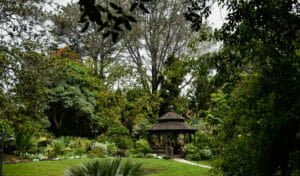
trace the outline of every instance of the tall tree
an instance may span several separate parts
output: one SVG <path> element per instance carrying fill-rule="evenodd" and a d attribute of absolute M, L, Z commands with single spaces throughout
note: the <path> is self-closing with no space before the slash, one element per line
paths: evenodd
<path fill-rule="evenodd" d="M 187 95 L 190 101 L 190 106 L 189 104 L 190 109 L 194 112 L 197 117 L 201 117 L 206 116 L 202 113 L 207 110 L 210 97 L 210 93 L 213 92 L 213 88 L 210 74 L 214 68 L 207 62 L 209 59 L 209 55 L 201 55 L 203 56 L 198 56 L 197 59 L 191 61 L 189 65 L 189 69 L 191 70 L 191 77 L 192 77 L 190 89 L 188 91 Z"/>
<path fill-rule="evenodd" d="M 53 67 L 52 70 L 55 74 L 48 79 L 47 86 L 47 110 L 45 110 L 51 124 L 50 130 L 57 135 L 73 135 L 88 136 L 92 135 L 91 129 L 92 123 L 96 118 L 97 96 L 99 91 L 101 93 L 101 84 L 97 77 L 93 76 L 87 68 L 83 64 L 79 62 L 80 56 L 72 51 L 63 49 L 61 52 L 56 52 L 54 57 L 49 61 Z"/>
<path fill-rule="evenodd" d="M 161 88 L 159 92 L 162 99 L 162 101 L 160 107 L 160 112 L 159 114 L 161 115 L 165 113 L 169 110 L 169 106 L 174 106 L 178 111 L 181 106 L 183 102 L 181 101 L 180 100 L 181 86 L 188 71 L 188 62 L 183 60 L 182 58 L 178 58 L 174 55 L 170 55 L 166 60 L 164 64 L 164 67 L 162 71 L 163 78 L 162 79 Z"/>
<path fill-rule="evenodd" d="M 130 58 L 136 69 L 139 75 L 139 78 L 144 88 L 149 92 L 156 93 L 162 81 L 162 71 L 164 63 L 169 55 L 174 54 L 180 57 L 185 51 L 188 41 L 191 36 L 188 26 L 185 22 L 183 15 L 185 6 L 183 1 L 166 0 L 168 1 L 150 1 L 147 7 L 150 13 L 145 13 L 138 16 L 139 24 L 133 27 L 131 32 L 126 34 L 124 40 L 124 44 L 129 54 Z"/>
<path fill-rule="evenodd" d="M 297 11 L 298 2 L 294 0 L 281 1 L 279 0 L 273 0 L 259 1 L 251 0 L 249 1 L 219 1 L 228 7 L 229 11 L 227 22 L 223 26 L 220 32 L 220 37 L 224 42 L 225 48 L 230 49 L 231 57 L 221 57 L 222 61 L 232 68 L 236 71 L 243 69 L 238 75 L 241 81 L 237 81 L 233 90 L 230 95 L 227 112 L 222 113 L 225 117 L 222 130 L 224 132 L 221 136 L 225 145 L 221 147 L 221 162 L 218 167 L 221 171 L 223 175 L 235 175 L 239 176 L 256 175 L 260 176 L 273 175 L 279 175 L 286 176 L 299 174 L 299 152 L 300 148 L 299 143 L 300 123 L 298 118 L 300 114 L 299 108 L 300 104 L 299 99 L 300 84 L 299 63 L 299 29 L 300 31 L 299 15 Z"/>
<path fill-rule="evenodd" d="M 82 34 L 82 27 L 80 23 L 78 23 L 78 18 L 80 17 L 79 4 L 69 4 L 61 9 L 62 12 L 51 16 L 55 26 L 53 28 L 52 32 L 58 41 L 58 43 L 63 43 L 69 45 L 71 49 L 77 52 L 83 57 L 88 57 L 92 60 L 93 66 L 94 74 L 99 76 L 99 78 L 104 79 L 107 75 L 107 68 L 110 64 L 118 59 L 121 50 L 122 50 L 121 46 L 112 42 L 111 38 L 103 38 L 103 31 L 98 31 L 94 28 L 89 28 Z"/>
<path fill-rule="evenodd" d="M 150 124 L 154 122 L 158 114 L 157 114 L 159 107 L 159 97 L 156 95 L 147 94 L 143 88 L 136 87 L 131 89 L 126 90 L 126 94 L 125 96 L 126 100 L 123 106 L 121 114 L 121 121 L 124 126 L 128 129 L 130 134 L 137 133 L 139 133 L 139 135 L 144 135 L 147 133 L 145 127 Z"/>
<path fill-rule="evenodd" d="M 113 0 L 107 0 L 103 5 L 95 0 L 91 0 L 87 1 L 83 0 L 79 0 L 80 9 L 82 13 L 80 18 L 80 22 L 85 24 L 84 30 L 88 28 L 90 23 L 95 23 L 102 30 L 104 29 L 106 32 L 106 37 L 111 35 L 113 40 L 116 41 L 118 37 L 120 31 L 125 30 L 119 27 L 124 25 L 126 30 L 131 30 L 131 24 L 137 22 L 135 18 L 136 12 L 140 10 L 144 13 L 149 13 L 149 9 L 144 6 L 149 3 L 158 3 L 154 0 L 150 0 L 132 1 L 131 2 L 125 1 L 118 1 L 117 3 Z M 207 5 L 207 1 L 199 0 L 188 0 L 184 1 L 186 8 L 185 13 L 183 14 L 186 20 L 191 22 L 191 29 L 194 31 L 198 31 L 201 27 L 203 19 L 209 17 L 210 9 Z"/>
<path fill-rule="evenodd" d="M 36 132 L 49 126 L 47 118 L 43 112 L 47 108 L 46 99 L 47 99 L 45 85 L 48 79 L 47 79 L 50 74 L 48 71 L 48 67 L 45 63 L 45 57 L 41 54 L 33 52 L 23 52 L 18 49 L 14 49 L 12 55 L 5 51 L 1 57 L 1 75 L 0 80 L 1 84 L 0 89 L 2 102 L 1 113 L 4 113 L 3 118 L 11 123 L 15 130 L 20 132 L 24 131 L 28 131 L 31 133 Z"/>

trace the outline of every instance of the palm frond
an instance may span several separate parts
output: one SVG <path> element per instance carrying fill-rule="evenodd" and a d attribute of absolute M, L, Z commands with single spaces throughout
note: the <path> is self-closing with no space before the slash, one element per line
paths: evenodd
<path fill-rule="evenodd" d="M 127 160 L 128 161 L 122 162 L 122 158 L 117 158 L 115 159 L 98 159 L 83 163 L 81 165 L 77 166 L 71 168 L 66 171 L 66 176 L 140 176 L 144 175 L 142 169 L 141 164 L 132 162 Z"/>

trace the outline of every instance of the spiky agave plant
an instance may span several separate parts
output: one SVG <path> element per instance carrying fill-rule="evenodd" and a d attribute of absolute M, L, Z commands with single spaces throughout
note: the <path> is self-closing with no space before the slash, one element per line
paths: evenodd
<path fill-rule="evenodd" d="M 115 159 L 99 159 L 93 160 L 71 168 L 66 171 L 66 176 L 140 176 L 144 175 L 142 170 L 141 168 L 141 164 L 137 163 L 133 163 L 129 161 L 121 162 L 122 161 L 119 157 Z"/>

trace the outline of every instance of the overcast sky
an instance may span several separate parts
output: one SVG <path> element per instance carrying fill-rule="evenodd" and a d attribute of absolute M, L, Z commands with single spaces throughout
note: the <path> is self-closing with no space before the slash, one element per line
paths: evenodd
<path fill-rule="evenodd" d="M 212 10 L 212 12 L 210 16 L 208 17 L 208 21 L 210 25 L 214 28 L 220 28 L 225 21 L 225 16 L 226 18 L 227 13 L 225 9 L 218 6 L 217 3 L 214 3 L 211 10 Z"/>
<path fill-rule="evenodd" d="M 224 22 L 226 15 L 227 14 L 225 9 L 223 9 L 220 7 L 218 7 L 217 3 L 214 3 L 211 10 L 213 10 L 212 11 L 211 15 L 207 18 L 209 24 L 214 28 L 220 28 Z M 53 1 L 62 5 L 66 5 L 71 2 L 78 2 L 78 0 L 53 0 Z"/>

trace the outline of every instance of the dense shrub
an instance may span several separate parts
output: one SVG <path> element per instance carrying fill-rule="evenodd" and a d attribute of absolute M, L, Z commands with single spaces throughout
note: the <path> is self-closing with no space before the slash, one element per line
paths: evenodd
<path fill-rule="evenodd" d="M 300 174 L 300 170 L 297 170 L 293 171 L 294 172 L 290 175 L 293 176 L 299 176 Z"/>
<path fill-rule="evenodd" d="M 123 149 L 118 149 L 117 154 L 116 152 L 116 156 L 123 157 L 128 157 L 130 155 L 128 151 L 129 150 Z"/>
<path fill-rule="evenodd" d="M 131 156 L 131 157 L 136 158 L 144 158 L 146 156 L 142 153 L 137 153 L 132 155 Z"/>
<path fill-rule="evenodd" d="M 73 148 L 74 153 L 75 155 L 79 155 L 79 156 L 84 154 L 88 151 L 86 149 L 82 147 L 77 147 L 79 148 Z"/>
<path fill-rule="evenodd" d="M 107 145 L 103 143 L 96 142 L 91 145 L 91 150 L 88 151 L 88 156 L 91 157 L 105 157 L 107 154 Z"/>
<path fill-rule="evenodd" d="M 97 148 L 101 148 L 104 152 L 105 153 L 107 153 L 107 144 L 103 143 L 95 142 L 91 145 L 91 149 Z"/>
<path fill-rule="evenodd" d="M 196 153 L 194 154 L 186 154 L 185 157 L 187 160 L 198 161 L 200 160 L 200 156 Z"/>
<path fill-rule="evenodd" d="M 131 138 L 132 137 L 126 136 L 118 136 L 120 137 L 116 137 L 114 140 L 115 143 L 118 148 L 123 149 L 129 149 L 133 147 L 133 142 Z"/>
<path fill-rule="evenodd" d="M 89 152 L 88 150 L 88 157 L 96 158 L 100 158 L 105 157 L 106 153 L 106 152 L 103 148 L 97 147 L 96 148 L 92 148 Z"/>
<path fill-rule="evenodd" d="M 195 136 L 196 140 L 195 138 L 195 144 L 194 142 L 195 146 L 196 146 L 201 149 L 206 148 L 211 146 L 211 140 L 209 134 L 206 133 L 201 131 L 197 131 L 199 132 L 196 132 Z"/>
<path fill-rule="evenodd" d="M 81 148 L 85 150 L 85 152 L 89 149 L 91 148 L 92 142 L 92 141 L 86 138 L 81 138 L 77 137 L 72 139 L 69 141 L 69 147 L 74 148 Z"/>
<path fill-rule="evenodd" d="M 96 137 L 96 139 L 97 142 L 105 143 L 105 142 L 109 141 L 109 139 L 107 135 L 103 134 L 102 134 Z"/>
<path fill-rule="evenodd" d="M 47 146 L 48 143 L 49 145 L 52 139 L 46 136 L 42 136 L 37 139 L 38 143 L 38 147 L 43 147 Z"/>
<path fill-rule="evenodd" d="M 207 160 L 211 158 L 212 154 L 211 150 L 209 149 L 200 149 L 196 146 L 192 144 L 186 144 L 184 148 L 185 156 L 186 159 L 191 160 L 196 160 L 194 161 L 203 160 Z"/>
<path fill-rule="evenodd" d="M 65 136 L 67 137 L 62 137 L 52 140 L 51 144 L 47 146 L 46 151 L 48 155 L 53 157 L 54 156 L 63 155 L 69 157 L 77 156 L 81 156 L 87 153 L 87 151 L 91 149 L 91 144 L 92 142 L 88 139 L 84 138 L 72 137 Z"/>
<path fill-rule="evenodd" d="M 35 145 L 35 142 L 32 136 L 32 135 L 27 132 L 17 132 L 19 133 L 15 133 L 15 138 L 16 150 L 19 154 L 24 153 L 30 149 Z"/>
<path fill-rule="evenodd" d="M 129 134 L 129 133 L 128 129 L 121 125 L 112 125 L 108 130 L 106 134 L 106 136 L 110 136 L 109 137 L 105 137 L 103 134 L 101 138 L 104 139 L 106 138 L 107 140 L 105 141 L 114 142 L 118 148 L 123 149 L 129 149 L 133 147 L 133 141 Z"/>
<path fill-rule="evenodd" d="M 53 150 L 56 155 L 62 154 L 64 151 L 64 149 L 66 145 L 63 139 L 56 139 L 51 142 L 51 146 L 53 147 Z"/>
<path fill-rule="evenodd" d="M 138 158 L 144 158 L 146 155 L 147 154 L 151 152 L 152 150 L 147 140 L 141 139 L 137 141 L 136 140 L 135 147 L 130 149 L 129 148 L 130 155 L 131 157 Z"/>
<path fill-rule="evenodd" d="M 195 145 L 191 144 L 186 144 L 184 148 L 185 158 L 189 160 L 193 160 L 197 161 L 201 159 L 199 153 L 198 154 L 198 149 Z"/>
<path fill-rule="evenodd" d="M 110 143 L 108 142 L 106 143 L 107 147 L 107 151 L 108 155 L 113 156 L 115 156 L 117 154 L 118 150 L 118 148 L 115 143 Z"/>
<path fill-rule="evenodd" d="M 64 149 L 66 145 L 63 139 L 55 139 L 50 143 L 52 144 L 48 145 L 46 149 L 45 150 L 45 151 L 49 157 L 53 157 L 63 154 L 64 150 Z"/>
<path fill-rule="evenodd" d="M 76 137 L 71 137 L 65 136 L 54 139 L 52 136 L 44 136 L 37 138 L 31 137 L 25 134 L 20 134 L 17 139 L 17 143 L 19 147 L 19 149 L 17 153 L 28 159 L 41 160 L 46 159 L 40 156 L 44 156 L 47 158 L 52 158 L 57 157 L 62 158 L 86 157 L 84 156 L 92 157 L 96 157 L 117 156 L 122 156 L 126 157 L 130 155 L 128 155 L 127 149 L 119 149 L 116 144 L 117 143 L 112 142 L 108 142 L 102 143 L 95 141 L 90 140 L 86 138 Z M 129 142 L 129 146 L 132 144 Z"/>
<path fill-rule="evenodd" d="M 145 155 L 145 158 L 156 158 L 157 156 L 157 154 L 155 154 L 149 153 Z"/>
<path fill-rule="evenodd" d="M 200 159 L 203 160 L 208 160 L 212 157 L 212 153 L 210 149 L 203 149 L 199 150 Z"/>
<path fill-rule="evenodd" d="M 146 154 L 151 152 L 152 150 L 147 140 L 141 139 L 137 141 L 136 142 L 136 151 L 137 153 L 141 153 L 145 155 Z"/>
<path fill-rule="evenodd" d="M 168 155 L 163 155 L 162 158 L 167 160 L 172 158 Z"/>

